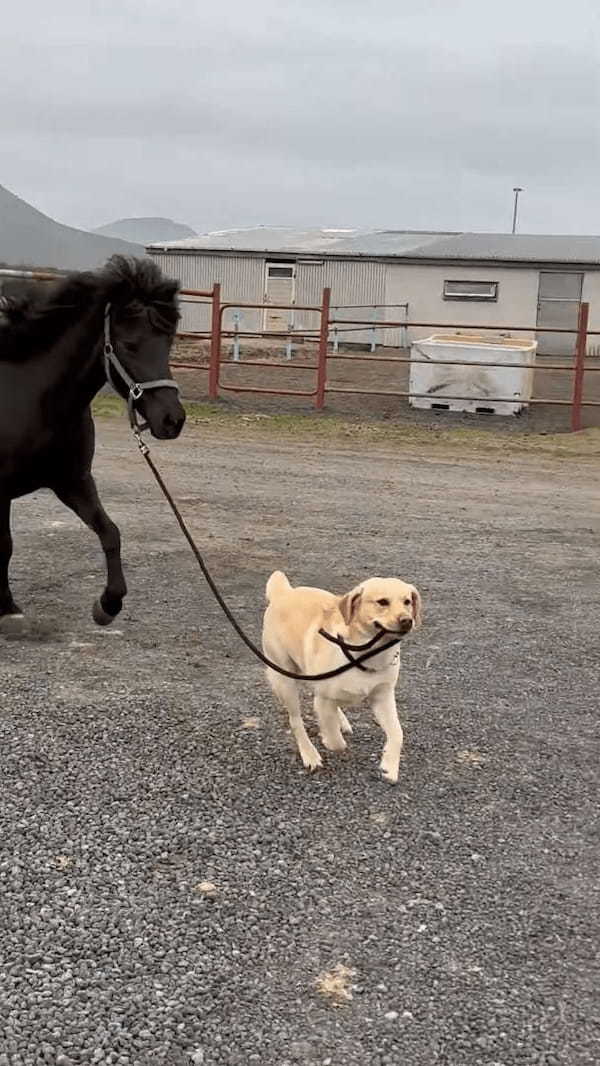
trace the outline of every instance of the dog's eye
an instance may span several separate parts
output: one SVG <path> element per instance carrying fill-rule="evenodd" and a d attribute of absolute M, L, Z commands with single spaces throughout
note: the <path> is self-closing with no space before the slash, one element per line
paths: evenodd
<path fill-rule="evenodd" d="M 378 606 L 385 607 L 389 607 L 390 603 L 389 599 L 383 598 L 376 601 Z"/>
<path fill-rule="evenodd" d="M 412 601 L 410 598 L 406 598 L 404 601 L 404 605 L 407 606 L 412 606 Z"/>

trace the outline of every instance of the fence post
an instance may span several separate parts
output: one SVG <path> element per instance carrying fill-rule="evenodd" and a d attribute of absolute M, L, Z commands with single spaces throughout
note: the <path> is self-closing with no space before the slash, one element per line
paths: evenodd
<path fill-rule="evenodd" d="M 240 311 L 236 309 L 233 313 L 234 331 L 234 336 L 232 354 L 233 361 L 238 362 L 240 361 L 240 347 L 239 328 L 242 315 Z"/>
<path fill-rule="evenodd" d="M 586 350 L 587 350 L 587 335 L 589 316 L 589 303 L 585 302 L 580 304 L 574 368 L 571 416 L 571 431 L 576 432 L 581 430 L 582 420 L 582 405 Z"/>
<path fill-rule="evenodd" d="M 214 283 L 212 297 L 211 330 L 209 374 L 209 399 L 214 400 L 218 399 L 220 368 L 221 346 L 221 331 L 222 327 L 221 314 L 221 283 Z"/>
<path fill-rule="evenodd" d="M 324 405 L 327 374 L 327 358 L 331 292 L 331 288 L 324 288 L 322 299 L 319 340 L 318 353 L 317 376 L 317 381 L 315 397 L 315 408 L 321 411 Z"/>

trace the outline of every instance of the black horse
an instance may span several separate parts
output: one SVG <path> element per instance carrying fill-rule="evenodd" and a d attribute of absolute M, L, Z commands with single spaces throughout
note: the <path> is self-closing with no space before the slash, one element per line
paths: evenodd
<path fill-rule="evenodd" d="M 156 438 L 173 439 L 180 434 L 186 417 L 169 369 L 169 353 L 178 320 L 177 283 L 164 277 L 153 262 L 114 256 L 101 271 L 69 275 L 56 281 L 31 284 L 0 300 L 0 618 L 21 615 L 9 588 L 8 569 L 12 551 L 10 516 L 11 500 L 45 487 L 50 489 L 97 534 L 106 557 L 107 579 L 105 590 L 94 606 L 93 617 L 99 625 L 109 624 L 121 609 L 126 590 L 121 561 L 119 531 L 102 507 L 91 471 L 95 442 L 90 402 L 108 380 L 127 402 L 133 419 L 138 411 Z"/>

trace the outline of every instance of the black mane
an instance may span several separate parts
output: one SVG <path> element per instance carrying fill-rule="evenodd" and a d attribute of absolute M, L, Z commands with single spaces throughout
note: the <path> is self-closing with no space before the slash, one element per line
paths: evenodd
<path fill-rule="evenodd" d="M 100 270 L 72 273 L 52 282 L 43 281 L 11 284 L 7 293 L 0 297 L 0 361 L 8 362 L 25 361 L 42 347 L 49 348 L 81 315 L 110 303 L 116 312 L 130 317 L 147 313 L 153 328 L 164 333 L 174 333 L 179 317 L 176 281 L 167 278 L 152 260 L 115 255 Z"/>

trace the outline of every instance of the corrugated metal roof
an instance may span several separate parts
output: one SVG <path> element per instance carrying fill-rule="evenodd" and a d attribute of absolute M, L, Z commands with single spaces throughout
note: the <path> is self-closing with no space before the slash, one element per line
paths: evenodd
<path fill-rule="evenodd" d="M 415 250 L 450 234 L 384 230 L 348 229 L 327 228 L 303 230 L 284 227 L 256 227 L 244 229 L 211 232 L 197 237 L 174 242 L 154 243 L 148 247 L 153 250 L 184 251 L 243 251 L 247 252 L 331 255 L 396 255 Z"/>
<path fill-rule="evenodd" d="M 419 258 L 491 260 L 538 262 L 581 262 L 600 263 L 600 236 L 536 235 L 518 234 L 463 233 L 445 237 L 426 247 L 419 248 L 414 254 Z"/>
<path fill-rule="evenodd" d="M 305 255 L 385 257 L 444 261 L 448 260 L 600 264 L 600 236 L 587 236 L 428 232 L 416 231 L 352 229 L 315 229 L 303 230 L 284 227 L 255 227 L 246 229 L 218 231 L 179 241 L 148 245 L 149 251 L 185 252 L 205 251 L 223 252 L 234 251 L 251 253 Z"/>

